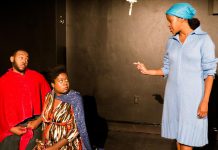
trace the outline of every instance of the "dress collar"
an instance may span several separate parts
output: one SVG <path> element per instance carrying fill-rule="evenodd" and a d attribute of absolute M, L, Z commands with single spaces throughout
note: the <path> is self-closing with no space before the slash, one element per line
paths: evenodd
<path fill-rule="evenodd" d="M 199 35 L 203 35 L 208 33 L 206 32 L 204 32 L 201 28 L 200 26 L 198 27 L 189 34 L 190 35 L 195 35 L 193 34 Z M 174 36 L 173 34 L 170 38 L 170 39 L 174 39 L 179 40 L 179 34 L 175 34 Z"/>
<path fill-rule="evenodd" d="M 191 34 L 203 35 L 208 33 L 206 32 L 204 32 L 201 28 L 200 26 L 193 31 L 192 30 Z"/>

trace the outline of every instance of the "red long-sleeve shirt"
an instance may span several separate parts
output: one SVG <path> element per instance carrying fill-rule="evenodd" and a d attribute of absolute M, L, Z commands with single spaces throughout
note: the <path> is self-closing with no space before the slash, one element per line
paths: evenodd
<path fill-rule="evenodd" d="M 12 134 L 9 130 L 13 127 L 25 120 L 25 119 L 30 118 L 35 115 L 39 115 L 41 114 L 42 106 L 44 102 L 45 95 L 50 91 L 50 88 L 47 82 L 43 76 L 37 72 L 33 70 L 28 69 L 26 70 L 24 75 L 22 75 L 18 73 L 12 71 L 12 69 L 8 69 L 10 70 L 4 74 L 0 79 L 0 142 L 6 137 Z"/>

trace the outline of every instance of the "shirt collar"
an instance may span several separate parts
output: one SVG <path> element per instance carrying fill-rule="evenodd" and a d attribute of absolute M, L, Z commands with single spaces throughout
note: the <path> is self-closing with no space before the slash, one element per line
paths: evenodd
<path fill-rule="evenodd" d="M 203 35 L 208 33 L 206 32 L 204 32 L 201 28 L 200 26 L 194 30 L 191 34 Z"/>
<path fill-rule="evenodd" d="M 204 32 L 201 28 L 200 26 L 198 27 L 189 34 L 191 35 L 195 35 L 193 34 L 199 35 L 203 35 L 208 33 L 206 32 Z M 178 41 L 179 37 L 179 34 L 177 34 L 172 36 L 171 35 L 170 39 L 177 39 Z"/>

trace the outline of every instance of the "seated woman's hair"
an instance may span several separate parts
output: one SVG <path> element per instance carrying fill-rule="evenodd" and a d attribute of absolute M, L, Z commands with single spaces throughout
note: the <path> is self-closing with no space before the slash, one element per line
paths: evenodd
<path fill-rule="evenodd" d="M 57 66 L 56 66 L 52 68 L 49 69 L 49 79 L 51 83 L 54 83 L 54 81 L 57 77 L 58 75 L 62 73 L 66 73 L 67 75 L 66 68 L 64 65 L 59 65 Z"/>

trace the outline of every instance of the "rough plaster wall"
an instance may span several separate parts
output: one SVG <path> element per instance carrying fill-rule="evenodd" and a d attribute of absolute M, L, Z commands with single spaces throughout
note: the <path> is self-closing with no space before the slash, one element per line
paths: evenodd
<path fill-rule="evenodd" d="M 97 102 L 98 111 L 101 116 L 109 120 L 130 121 L 136 122 L 161 123 L 162 107 L 162 98 L 164 94 L 165 79 L 161 77 L 144 76 L 138 73 L 132 63 L 135 61 L 140 61 L 146 64 L 148 68 L 160 68 L 162 65 L 162 59 L 164 54 L 165 46 L 167 39 L 170 35 L 164 13 L 172 4 L 181 1 L 175 0 L 169 0 L 165 1 L 159 0 L 139 0 L 133 7 L 132 16 L 128 16 L 129 3 L 124 0 L 86 0 L 82 1 L 76 0 L 67 0 L 67 65 L 71 80 L 72 88 L 78 90 L 84 95 L 94 96 Z M 209 16 L 208 11 L 208 1 L 204 0 L 188 0 L 197 10 L 197 17 L 202 21 L 202 28 L 210 34 L 216 45 L 218 45 L 218 36 L 215 29 L 218 27 L 218 16 Z"/>

